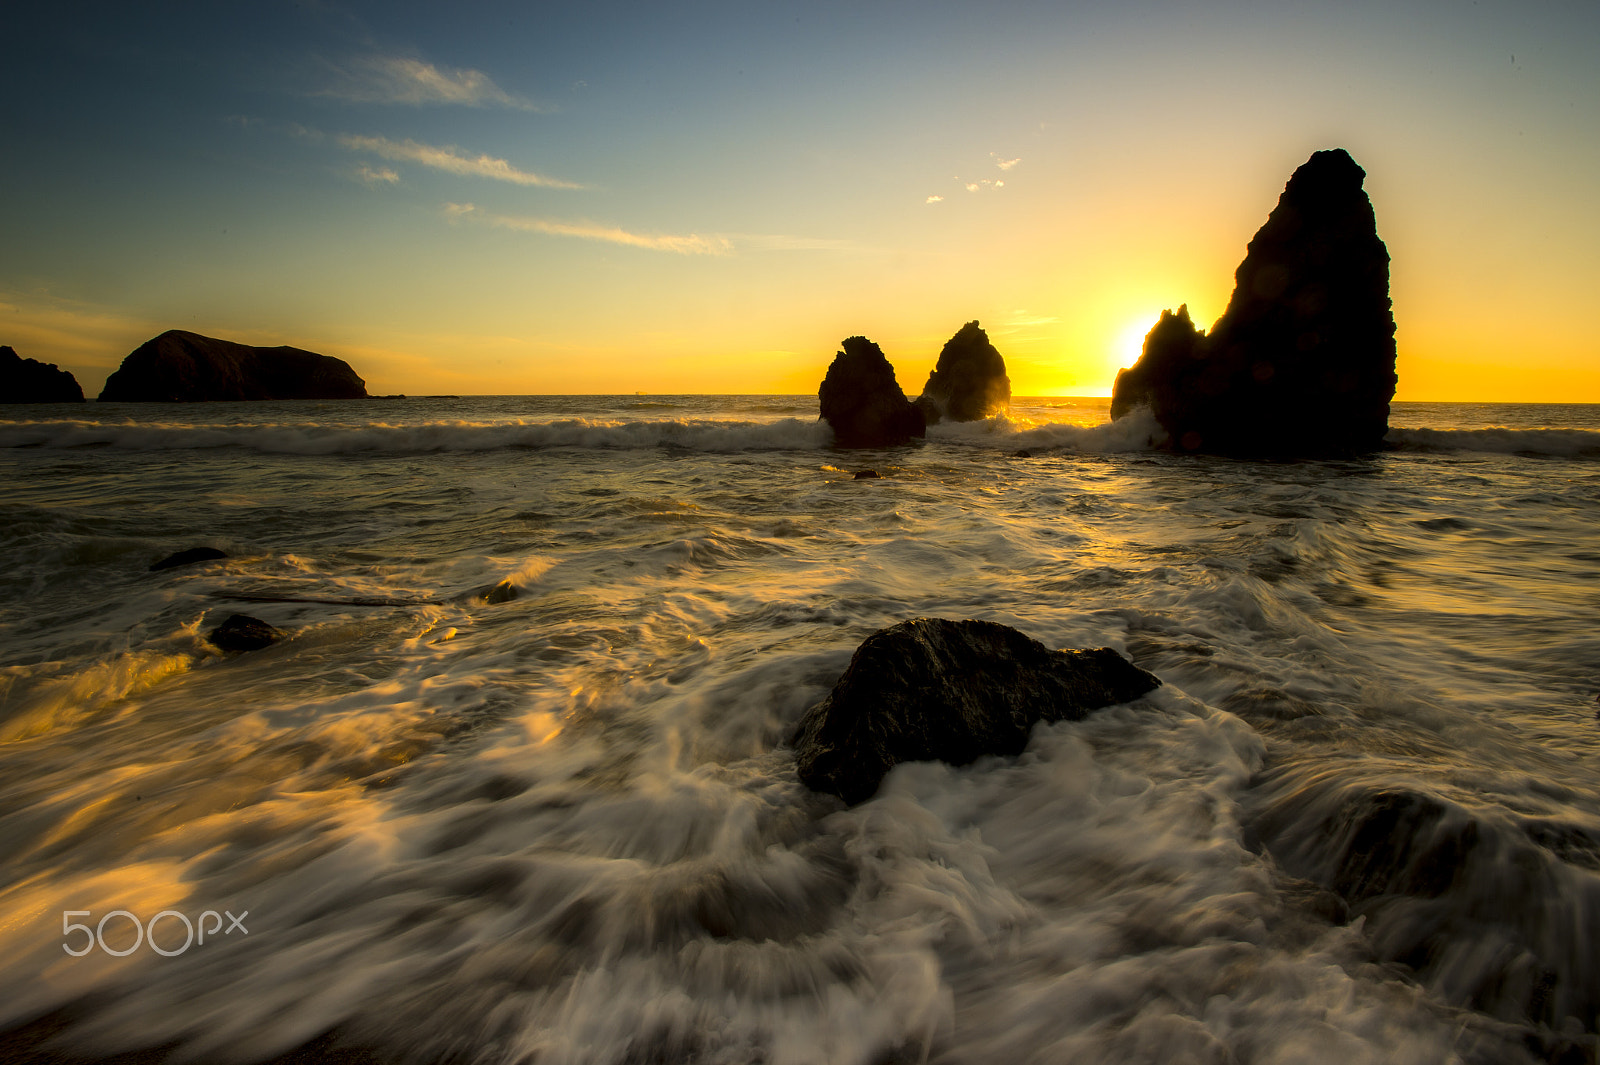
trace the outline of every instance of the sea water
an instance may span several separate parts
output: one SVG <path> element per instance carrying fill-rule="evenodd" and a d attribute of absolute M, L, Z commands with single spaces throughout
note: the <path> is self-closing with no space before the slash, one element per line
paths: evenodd
<path fill-rule="evenodd" d="M 1108 423 L 1106 400 L 1018 399 L 1007 417 L 931 428 L 926 442 L 888 450 L 836 451 L 811 396 L 608 396 L 5 408 L 0 438 L 0 1023 L 10 1052 L 96 1059 L 148 1049 L 177 1061 L 245 1062 L 358 1048 L 376 1062 L 1032 1063 L 1594 1061 L 1600 990 L 1600 407 L 1394 404 L 1388 450 L 1355 460 L 1251 462 L 1159 452 L 1145 416 Z M 1152 695 L 1077 722 L 1039 725 L 1021 757 L 897 766 L 872 800 L 849 809 L 798 784 L 787 736 L 873 630 L 919 616 L 1001 621 L 1053 647 L 1113 647 L 1166 682 Z M 266 650 L 224 655 L 206 635 L 236 611 L 287 633 Z M 227 559 L 152 572 L 153 561 L 194 545 L 221 548 Z"/>

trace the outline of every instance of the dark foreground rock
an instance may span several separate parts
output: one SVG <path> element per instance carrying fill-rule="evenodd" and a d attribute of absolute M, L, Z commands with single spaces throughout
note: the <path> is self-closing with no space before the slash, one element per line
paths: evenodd
<path fill-rule="evenodd" d="M 794 736 L 800 780 L 811 789 L 836 794 L 852 805 L 871 797 L 890 768 L 899 762 L 936 759 L 960 766 L 987 754 L 1020 754 L 1036 721 L 1079 720 L 1095 709 L 1132 700 L 1160 686 L 1161 681 L 1108 648 L 1054 651 L 1013 628 L 989 622 L 922 618 L 881 630 L 862 643 L 831 693 L 803 717 Z"/>
<path fill-rule="evenodd" d="M 1376 230 L 1372 206 L 1362 187 L 1365 173 L 1344 150 L 1318 151 L 1292 175 L 1277 205 L 1249 245 L 1228 308 L 1208 335 L 1195 331 L 1185 308 L 1164 314 L 1148 336 L 1139 362 L 1117 375 L 1112 404 L 1113 419 L 1149 406 L 1175 450 L 1262 457 L 1308 457 L 1369 451 L 1382 447 L 1395 385 L 1395 326 L 1389 294 L 1389 255 Z"/>
<path fill-rule="evenodd" d="M 208 634 L 208 640 L 220 649 L 226 651 L 248 651 L 261 649 L 271 645 L 284 637 L 285 633 L 261 620 L 250 616 L 236 613 L 231 615 Z"/>
<path fill-rule="evenodd" d="M 343 360 L 292 347 L 255 347 L 173 329 L 149 341 L 127 356 L 119 369 L 108 378 L 98 400 L 124 402 L 168 402 L 366 398 L 365 382 Z"/>
<path fill-rule="evenodd" d="M 926 425 L 923 414 L 907 400 L 895 377 L 893 369 L 877 344 L 857 335 L 844 340 L 819 389 L 820 415 L 833 428 L 836 446 L 851 448 L 898 446 L 926 435 Z"/>
<path fill-rule="evenodd" d="M 915 402 L 930 426 L 944 420 L 961 422 L 978 420 L 1008 409 L 1012 390 L 1003 359 L 976 320 L 965 324 L 944 346 L 922 393 Z"/>
<path fill-rule="evenodd" d="M 211 547 L 196 547 L 177 552 L 162 559 L 149 567 L 149 572 L 154 572 L 213 560 L 224 559 L 228 557 L 225 552 Z"/>
<path fill-rule="evenodd" d="M 72 374 L 55 366 L 29 358 L 23 359 L 10 346 L 0 346 L 0 403 L 45 403 L 84 402 L 85 398 L 80 386 Z"/>

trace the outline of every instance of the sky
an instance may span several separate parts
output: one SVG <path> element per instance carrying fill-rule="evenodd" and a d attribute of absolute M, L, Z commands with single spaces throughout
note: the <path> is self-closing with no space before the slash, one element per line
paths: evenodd
<path fill-rule="evenodd" d="M 1593 323 L 1600 269 L 1600 3 L 1582 2 L 1188 3 L 1174 0 L 1068 3 L 455 3 L 264 2 L 68 3 L 1 8 L 0 344 L 73 371 L 90 396 L 137 345 L 172 327 L 253 344 L 290 344 L 347 359 L 375 394 L 814 392 L 843 337 L 864 334 L 884 348 L 908 394 L 919 392 L 944 340 L 976 318 L 1005 358 L 1016 395 L 1105 395 L 1162 310 L 1186 303 L 1201 326 L 1223 313 L 1239 260 L 1294 169 L 1318 148 L 1343 147 L 1360 163 L 1390 257 L 1401 400 L 1600 402 L 1600 332 Z"/>

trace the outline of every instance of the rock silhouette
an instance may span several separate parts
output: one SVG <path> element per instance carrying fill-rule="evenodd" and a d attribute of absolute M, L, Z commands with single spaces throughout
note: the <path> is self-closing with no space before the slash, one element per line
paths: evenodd
<path fill-rule="evenodd" d="M 228 557 L 225 552 L 215 548 L 203 546 L 183 550 L 172 554 L 151 565 L 148 571 L 153 572 L 194 564 L 205 561 L 224 559 Z"/>
<path fill-rule="evenodd" d="M 1117 374 L 1111 416 L 1120 418 L 1138 406 L 1149 406 L 1175 450 L 1262 457 L 1306 457 L 1373 450 L 1382 446 L 1395 384 L 1395 326 L 1389 294 L 1389 254 L 1377 234 L 1372 206 L 1362 187 L 1365 173 L 1341 148 L 1317 152 L 1292 175 L 1274 210 L 1248 246 L 1228 308 L 1207 335 L 1194 330 L 1185 307 L 1164 313 L 1150 333 L 1136 366 Z"/>
<path fill-rule="evenodd" d="M 893 369 L 877 345 L 863 336 L 844 339 L 819 389 L 820 415 L 833 428 L 836 446 L 850 448 L 883 447 L 900 445 L 925 436 L 926 426 L 923 414 L 907 400 L 895 377 Z"/>
<path fill-rule="evenodd" d="M 23 359 L 10 346 L 0 346 L 0 403 L 43 403 L 84 402 L 85 398 L 79 384 L 71 373 L 55 366 L 29 358 Z"/>
<path fill-rule="evenodd" d="M 944 346 L 921 394 L 915 402 L 929 425 L 945 420 L 961 422 L 978 420 L 1009 408 L 1011 389 L 1003 358 L 975 319 L 965 324 Z"/>
<path fill-rule="evenodd" d="M 1052 650 L 1015 629 L 989 622 L 920 618 L 878 631 L 862 643 L 831 693 L 803 716 L 794 736 L 800 780 L 813 790 L 836 794 L 852 805 L 871 797 L 890 768 L 899 762 L 935 759 L 962 766 L 985 754 L 1014 755 L 1023 751 L 1035 722 L 1081 719 L 1094 709 L 1129 701 L 1161 686 L 1159 678 L 1133 665 L 1112 649 Z"/>
<path fill-rule="evenodd" d="M 254 347 L 173 329 L 147 342 L 126 357 L 120 368 L 107 379 L 99 401 L 140 402 L 168 402 L 363 398 L 367 395 L 364 382 L 344 360 L 292 347 Z"/>

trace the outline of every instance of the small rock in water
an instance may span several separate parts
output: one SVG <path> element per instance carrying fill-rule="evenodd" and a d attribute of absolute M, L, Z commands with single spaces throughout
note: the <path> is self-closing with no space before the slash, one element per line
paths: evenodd
<path fill-rule="evenodd" d="M 225 651 L 245 651 L 262 649 L 276 642 L 285 635 L 282 631 L 256 618 L 235 613 L 210 632 L 207 638 L 212 644 Z"/>
<path fill-rule="evenodd" d="M 153 572 L 192 564 L 200 562 L 227 558 L 226 552 L 210 547 L 197 547 L 174 553 L 151 565 L 148 571 Z"/>
<path fill-rule="evenodd" d="M 484 588 L 479 593 L 479 599 L 488 604 L 497 604 L 514 600 L 518 594 L 517 586 L 508 578 L 498 583 Z"/>
<path fill-rule="evenodd" d="M 876 471 L 872 469 L 864 469 L 854 472 L 854 479 L 858 480 L 865 479 L 876 479 L 880 478 L 880 474 Z"/>
<path fill-rule="evenodd" d="M 810 789 L 836 794 L 852 805 L 872 797 L 888 770 L 899 762 L 936 759 L 960 766 L 987 754 L 1014 755 L 1022 751 L 1036 721 L 1079 720 L 1095 709 L 1132 700 L 1160 686 L 1161 680 L 1127 661 L 1113 649 L 1052 650 L 1015 629 L 989 622 L 922 618 L 881 630 L 864 641 L 830 694 L 803 716 L 794 736 L 799 777 Z"/>
<path fill-rule="evenodd" d="M 1027 449 L 1020 449 L 1014 452 L 1014 457 L 1023 458 L 1029 458 L 1033 457 L 1032 452 Z"/>

